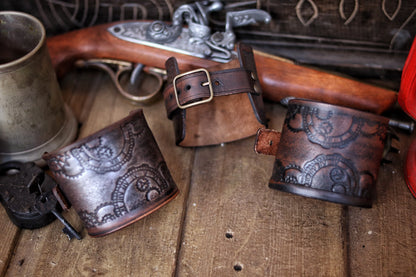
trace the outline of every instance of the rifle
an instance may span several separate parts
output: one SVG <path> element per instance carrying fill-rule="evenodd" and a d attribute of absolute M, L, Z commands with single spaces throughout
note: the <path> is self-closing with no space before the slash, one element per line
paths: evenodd
<path fill-rule="evenodd" d="M 120 60 L 163 69 L 165 62 L 169 57 L 174 56 L 178 61 L 181 71 L 187 71 L 199 68 L 208 68 L 232 60 L 235 36 L 232 30 L 233 27 L 245 26 L 254 22 L 270 22 L 270 15 L 260 10 L 248 10 L 226 13 L 226 32 L 216 32 L 212 35 L 208 23 L 208 15 L 213 11 L 217 11 L 222 7 L 219 1 L 211 1 L 208 6 L 198 2 L 181 6 L 175 11 L 171 25 L 160 21 L 123 21 L 99 25 L 69 32 L 49 38 L 47 42 L 53 64 L 59 77 L 66 73 L 77 60 L 87 60 L 100 58 Z M 265 99 L 278 102 L 289 97 L 305 98 L 380 114 L 392 107 L 396 102 L 397 92 L 318 70 L 300 66 L 276 56 L 254 50 L 255 60 L 259 78 Z M 188 28 L 182 26 L 186 24 Z"/>

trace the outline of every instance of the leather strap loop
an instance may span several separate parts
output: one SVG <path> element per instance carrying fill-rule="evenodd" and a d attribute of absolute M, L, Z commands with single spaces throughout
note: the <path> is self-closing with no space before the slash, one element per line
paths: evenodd
<path fill-rule="evenodd" d="M 255 144 L 254 149 L 257 154 L 259 154 L 270 155 L 275 156 L 278 150 L 278 146 L 280 141 L 281 135 L 281 133 L 275 130 L 263 128 L 260 128 L 257 133 L 256 136 Z"/>
<path fill-rule="evenodd" d="M 172 80 L 166 87 L 163 93 L 168 116 L 170 119 L 172 113 L 179 108 L 178 101 L 180 105 L 184 105 L 206 99 L 210 97 L 210 93 L 209 84 L 212 88 L 214 97 L 243 93 L 248 93 L 256 95 L 260 95 L 261 91 L 255 87 L 256 79 L 255 71 L 254 73 L 244 68 L 233 68 L 235 69 L 230 69 L 213 72 L 209 72 L 211 83 L 207 84 L 208 81 L 207 74 L 202 71 L 186 74 L 176 80 L 175 84 L 173 83 L 174 77 L 170 76 L 169 75 L 168 80 Z M 170 58 L 166 63 L 166 67 L 168 70 L 168 74 L 173 73 L 168 69 L 176 66 L 176 62 L 175 58 Z M 176 98 L 174 86 L 176 85 L 177 99 Z M 175 69 L 173 74 L 178 73 Z"/>
<path fill-rule="evenodd" d="M 254 135 L 259 128 L 265 127 L 267 121 L 265 115 L 261 87 L 256 71 L 256 66 L 251 46 L 239 43 L 236 48 L 237 57 L 228 63 L 220 63 L 210 68 L 201 68 L 185 72 L 180 72 L 177 60 L 173 56 L 165 62 L 167 74 L 167 84 L 164 90 L 163 94 L 168 118 L 173 122 L 175 132 L 176 144 L 181 146 L 188 147 L 211 145 L 234 141 Z M 189 70 L 189 66 L 183 65 Z"/>

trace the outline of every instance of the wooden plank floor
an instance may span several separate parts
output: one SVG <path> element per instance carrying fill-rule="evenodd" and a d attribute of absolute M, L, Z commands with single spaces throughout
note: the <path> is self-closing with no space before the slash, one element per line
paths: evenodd
<path fill-rule="evenodd" d="M 402 169 L 407 147 L 414 136 L 399 132 L 402 152 L 388 154 L 393 163 L 381 165 L 375 202 L 372 209 L 355 208 L 306 198 L 268 189 L 268 183 L 273 164 L 273 157 L 254 154 L 252 138 L 219 146 L 195 148 L 183 148 L 175 146 L 172 123 L 166 118 L 166 113 L 161 99 L 149 106 L 135 106 L 118 94 L 107 76 L 100 72 L 87 70 L 73 70 L 61 82 L 64 97 L 81 124 L 79 137 L 84 137 L 128 115 L 131 110 L 142 108 L 172 174 L 180 190 L 180 195 L 166 206 L 133 225 L 102 238 L 91 238 L 83 231 L 84 239 L 69 241 L 61 231 L 62 227 L 58 221 L 38 230 L 19 230 L 8 219 L 4 209 L 0 207 L 0 276 L 253 276 L 410 276 L 416 274 L 416 201 L 409 192 L 404 181 Z M 285 109 L 278 104 L 266 103 L 266 112 L 272 128 L 281 130 Z M 72 211 L 64 214 L 78 229 L 82 226 L 76 214 Z"/>

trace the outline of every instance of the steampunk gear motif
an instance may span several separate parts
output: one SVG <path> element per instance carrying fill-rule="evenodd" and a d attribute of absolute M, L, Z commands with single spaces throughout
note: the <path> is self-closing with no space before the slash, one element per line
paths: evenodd
<path fill-rule="evenodd" d="M 121 127 L 122 139 L 123 137 L 122 147 L 118 150 L 114 149 L 111 143 L 107 143 L 106 138 L 100 137 L 83 144 L 79 147 L 73 148 L 63 154 L 61 154 L 51 160 L 50 165 L 55 174 L 61 174 L 68 178 L 76 178 L 82 175 L 86 169 L 91 170 L 97 173 L 102 174 L 111 171 L 117 171 L 132 158 L 133 151 L 137 138 L 144 130 L 135 130 L 135 127 L 131 122 Z"/>
<path fill-rule="evenodd" d="M 76 211 L 91 236 L 102 236 L 122 228 L 142 218 L 168 203 L 177 195 L 179 191 L 169 171 L 154 137 L 145 120 L 143 112 L 139 109 L 123 119 L 105 128 L 54 153 L 46 154 L 43 157 L 48 163 L 56 180 L 64 196 Z"/>
<path fill-rule="evenodd" d="M 368 208 L 372 206 L 372 195 L 375 189 L 378 172 L 382 158 L 388 132 L 389 119 L 381 116 L 344 107 L 309 100 L 293 99 L 288 102 L 288 109 L 281 133 L 270 130 L 260 130 L 257 136 L 255 148 L 257 152 L 276 156 L 272 175 L 269 184 L 270 188 L 304 196 L 342 204 L 364 207 Z"/>
<path fill-rule="evenodd" d="M 378 136 L 381 141 L 385 141 L 386 135 L 387 125 L 380 122 L 373 121 L 362 117 L 352 116 L 348 114 L 339 113 L 335 114 L 331 110 L 327 111 L 307 106 L 294 105 L 290 105 L 285 121 L 285 123 L 290 131 L 295 132 L 305 132 L 309 140 L 310 141 L 328 149 L 333 148 L 345 148 L 353 142 L 360 136 L 370 137 L 373 136 Z M 337 124 L 337 128 L 333 127 Z"/>
<path fill-rule="evenodd" d="M 79 212 L 80 217 L 84 222 L 87 228 L 98 226 L 114 220 L 130 212 L 143 207 L 163 196 L 167 193 L 169 186 L 164 178 L 162 168 L 166 168 L 166 163 L 161 163 L 157 169 L 153 168 L 146 164 L 143 164 L 137 167 L 130 167 L 126 173 L 116 181 L 115 188 L 111 196 L 111 202 L 103 203 L 95 208 L 93 211 L 88 211 L 84 210 Z"/>
<path fill-rule="evenodd" d="M 306 187 L 315 188 L 348 195 L 362 197 L 367 197 L 369 192 L 368 189 L 374 184 L 374 178 L 371 173 L 365 171 L 360 173 L 353 162 L 339 154 L 332 154 L 330 155 L 319 155 L 312 160 L 305 163 L 303 167 L 297 165 L 291 164 L 287 166 L 283 166 L 280 160 L 275 160 L 274 176 L 279 177 L 281 182 L 302 185 Z"/>

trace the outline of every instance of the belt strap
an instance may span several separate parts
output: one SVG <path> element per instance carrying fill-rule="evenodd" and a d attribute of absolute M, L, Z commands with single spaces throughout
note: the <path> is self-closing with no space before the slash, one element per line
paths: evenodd
<path fill-rule="evenodd" d="M 266 126 L 266 120 L 260 83 L 256 73 L 256 66 L 252 49 L 249 45 L 238 43 L 236 49 L 236 58 L 225 64 L 219 64 L 208 69 L 202 68 L 181 73 L 176 59 L 172 57 L 166 61 L 167 81 L 163 94 L 168 117 L 173 123 L 175 132 L 176 144 L 183 146 L 195 146 L 214 145 L 225 142 L 229 142 L 244 138 L 255 134 L 258 128 Z"/>
<path fill-rule="evenodd" d="M 256 72 L 247 69 L 243 67 L 212 72 L 205 69 L 198 69 L 183 73 L 179 72 L 176 58 L 172 57 L 166 61 L 166 67 L 168 74 L 168 83 L 163 93 L 168 116 L 170 119 L 174 110 L 183 109 L 211 101 L 213 97 L 223 96 L 242 93 L 247 93 L 258 96 L 262 93 L 257 80 Z"/>

